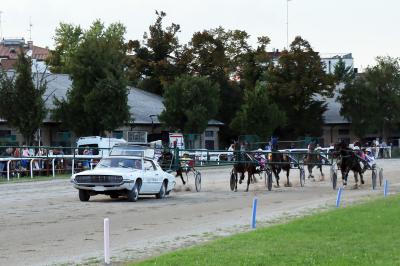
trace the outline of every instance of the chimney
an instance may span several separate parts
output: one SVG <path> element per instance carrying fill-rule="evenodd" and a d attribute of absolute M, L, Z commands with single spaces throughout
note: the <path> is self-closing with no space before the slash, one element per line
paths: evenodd
<path fill-rule="evenodd" d="M 33 40 L 32 42 L 31 40 L 27 42 L 28 46 L 29 51 L 30 50 L 33 50 Z"/>

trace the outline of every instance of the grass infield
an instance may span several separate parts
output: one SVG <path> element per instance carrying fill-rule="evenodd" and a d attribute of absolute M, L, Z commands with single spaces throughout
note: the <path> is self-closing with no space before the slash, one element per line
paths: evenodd
<path fill-rule="evenodd" d="M 260 228 L 251 232 L 238 234 L 233 236 L 219 239 L 209 243 L 173 252 L 131 265 L 266 265 L 400 265 L 400 196 L 392 196 L 385 199 L 374 200 L 358 205 L 333 210 L 306 217 L 293 220 L 285 224 L 280 224 L 265 228 Z"/>

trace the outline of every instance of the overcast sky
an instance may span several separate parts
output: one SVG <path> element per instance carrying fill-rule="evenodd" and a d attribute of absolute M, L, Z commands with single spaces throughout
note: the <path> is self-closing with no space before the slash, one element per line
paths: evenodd
<path fill-rule="evenodd" d="M 53 37 L 55 28 L 61 22 L 72 23 L 86 28 L 96 19 L 100 19 L 106 23 L 121 22 L 127 26 L 127 39 L 141 39 L 144 33 L 155 20 L 155 9 L 167 12 L 166 25 L 173 22 L 181 25 L 180 42 L 187 42 L 195 31 L 222 26 L 227 29 L 239 29 L 247 31 L 252 37 L 251 42 L 255 44 L 256 36 L 265 35 L 270 37 L 272 41 L 269 49 L 283 49 L 286 45 L 286 0 L 245 0 L 117 0 L 111 1 L 95 0 L 29 0 L 7 1 L 3 0 L 0 6 L 2 13 L 2 29 L 3 37 L 24 37 L 29 40 L 29 17 L 32 22 L 32 39 L 36 45 L 54 47 Z M 395 57 L 400 57 L 400 38 L 399 34 L 400 18 L 400 0 L 290 0 L 289 5 L 289 41 L 298 35 L 308 40 L 315 50 L 323 54 L 332 53 L 352 53 L 355 61 L 355 66 L 364 68 L 368 65 L 374 65 L 374 57 L 389 55 Z"/>

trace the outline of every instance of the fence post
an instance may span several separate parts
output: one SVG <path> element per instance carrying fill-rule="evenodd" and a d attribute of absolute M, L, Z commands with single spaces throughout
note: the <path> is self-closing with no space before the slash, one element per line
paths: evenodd
<path fill-rule="evenodd" d="M 33 163 L 34 159 L 31 159 L 30 162 L 30 174 L 32 180 L 33 178 Z"/>
<path fill-rule="evenodd" d="M 11 160 L 8 160 L 7 163 L 7 181 L 11 180 L 10 179 L 10 166 Z"/>
<path fill-rule="evenodd" d="M 55 176 L 55 158 L 53 158 L 52 161 L 52 173 L 54 179 Z"/>
<path fill-rule="evenodd" d="M 110 265 L 110 251 L 109 234 L 109 218 L 105 218 L 104 221 L 104 261 L 106 265 Z"/>
<path fill-rule="evenodd" d="M 72 174 L 74 174 L 74 163 L 75 159 L 73 157 L 72 162 Z"/>

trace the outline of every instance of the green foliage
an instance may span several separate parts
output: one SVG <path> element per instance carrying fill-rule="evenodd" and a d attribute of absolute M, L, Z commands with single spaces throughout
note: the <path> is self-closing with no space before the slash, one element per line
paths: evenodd
<path fill-rule="evenodd" d="M 181 130 L 187 133 L 202 133 L 206 128 L 209 120 L 215 116 L 218 110 L 219 98 L 219 86 L 205 77 L 200 77 L 182 76 L 166 88 L 164 94 L 164 101 L 165 109 L 160 116 L 160 120 L 166 124 L 169 128 Z"/>
<path fill-rule="evenodd" d="M 64 23 L 60 23 L 56 29 L 55 38 L 54 36 L 55 44 L 55 49 L 50 52 L 50 56 L 46 59 L 46 63 L 50 66 L 50 71 L 53 73 L 70 73 L 71 69 L 71 59 L 73 55 L 76 51 L 78 47 L 83 34 L 83 32 L 80 26 L 75 26 L 71 24 Z"/>
<path fill-rule="evenodd" d="M 338 84 L 342 82 L 347 83 L 354 79 L 355 78 L 355 74 L 353 68 L 350 66 L 346 67 L 345 62 L 344 62 L 341 57 L 336 65 L 335 64 L 334 71 L 334 79 L 337 85 Z"/>
<path fill-rule="evenodd" d="M 180 29 L 180 25 L 172 23 L 170 27 L 163 28 L 163 20 L 167 13 L 156 11 L 157 18 L 154 24 L 149 27 L 149 33 L 144 33 L 142 45 L 139 40 L 130 40 L 128 44 L 128 48 L 133 54 L 128 62 L 129 70 L 129 78 L 133 84 L 137 85 L 139 88 L 161 95 L 163 87 L 173 82 L 175 78 L 182 73 L 179 69 L 183 66 L 178 62 L 180 57 L 179 50 L 180 47 L 177 35 Z"/>
<path fill-rule="evenodd" d="M 340 112 L 343 116 L 352 122 L 351 127 L 359 137 L 363 137 L 366 133 L 380 132 L 382 138 L 386 138 L 387 130 L 396 127 L 400 122 L 400 70 L 399 59 L 387 57 L 377 57 L 377 65 L 367 68 L 364 74 L 357 78 L 353 81 L 348 83 L 342 91 L 338 99 L 342 106 Z"/>
<path fill-rule="evenodd" d="M 141 262 L 129 265 L 358 265 L 362 266 L 369 265 L 400 265 L 400 257 L 398 249 L 400 242 L 400 214 L 399 210 L 400 198 L 396 196 L 385 199 L 377 200 L 357 206 L 352 206 L 299 219 L 283 224 L 273 226 L 216 240 L 206 244 L 173 252 Z"/>
<path fill-rule="evenodd" d="M 296 37 L 290 46 L 290 50 L 282 52 L 278 62 L 275 66 L 271 65 L 266 76 L 267 86 L 273 101 L 276 102 L 281 110 L 285 111 L 287 118 L 287 126 L 281 129 L 281 134 L 287 138 L 307 135 L 320 136 L 322 132 L 323 119 L 322 115 L 326 110 L 326 104 L 319 96 L 330 96 L 333 89 L 331 78 L 325 73 L 321 59 L 308 42 L 300 37 Z"/>
<path fill-rule="evenodd" d="M 55 99 L 56 110 L 53 113 L 53 117 L 57 120 L 61 121 L 78 135 L 102 135 L 105 130 L 110 131 L 129 122 L 131 118 L 129 111 L 127 82 L 124 67 L 126 48 L 124 42 L 125 27 L 119 23 L 112 24 L 107 28 L 99 21 L 95 21 L 89 29 L 83 33 L 75 52 L 71 55 L 70 62 L 70 75 L 73 82 L 72 87 L 67 94 L 67 99 Z"/>
<path fill-rule="evenodd" d="M 16 75 L 15 79 L 7 77 L 6 73 L 1 73 L 0 90 L 0 116 L 6 120 L 9 126 L 16 128 L 22 135 L 27 145 L 32 144 L 34 134 L 35 134 L 46 115 L 46 110 L 42 97 L 45 92 L 47 87 L 47 83 L 38 77 L 36 77 L 36 86 L 33 81 L 32 70 L 32 62 L 31 58 L 26 56 L 24 52 L 20 51 L 18 55 L 16 66 Z"/>
<path fill-rule="evenodd" d="M 272 102 L 265 87 L 259 84 L 253 89 L 246 90 L 245 99 L 243 104 L 233 120 L 230 127 L 239 134 L 253 134 L 265 139 L 271 136 L 274 130 L 280 126 L 284 126 L 285 122 L 285 114 L 280 110 L 276 104 Z"/>

